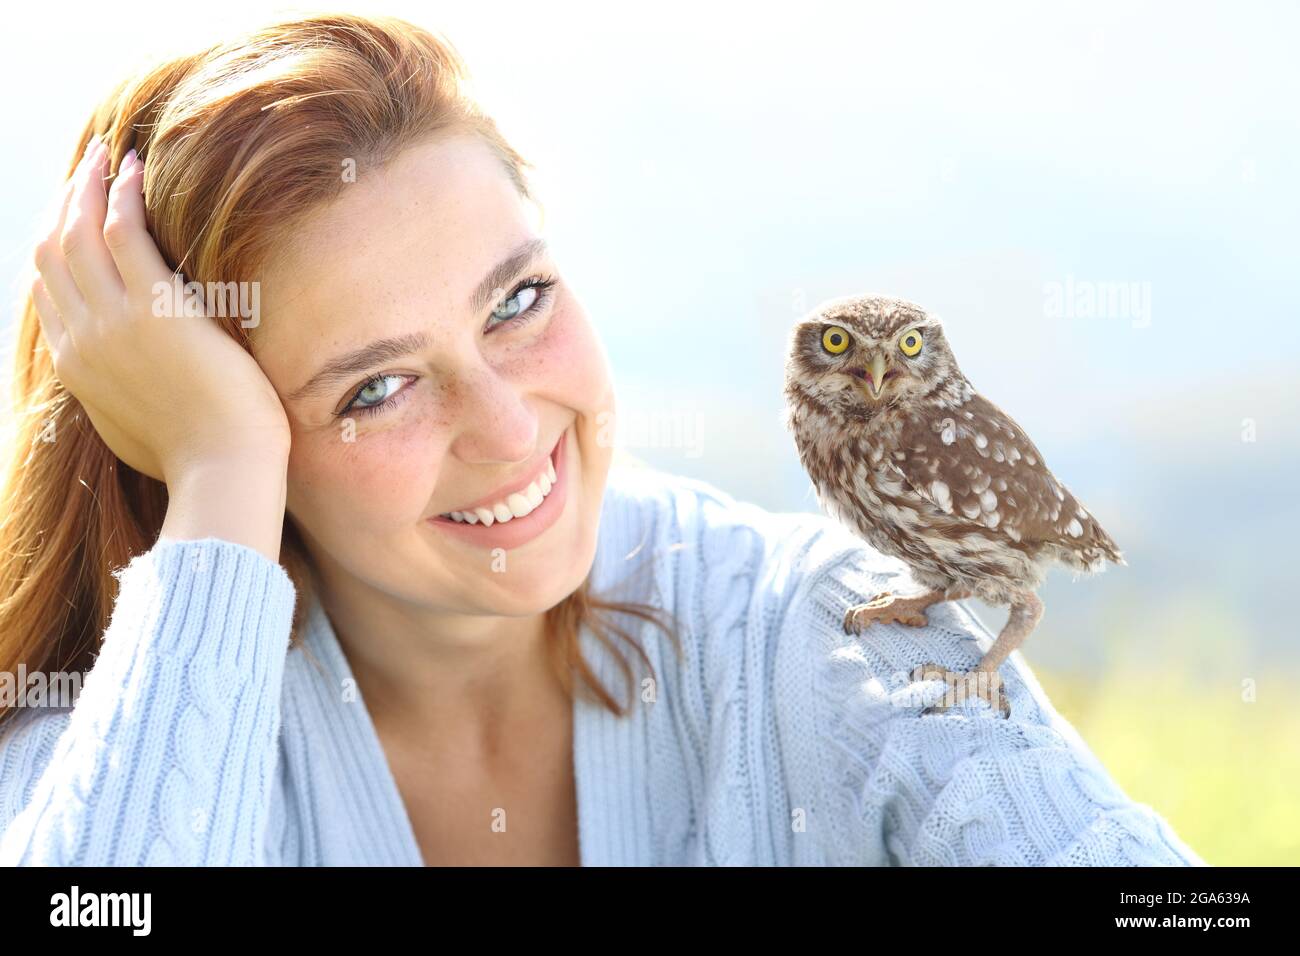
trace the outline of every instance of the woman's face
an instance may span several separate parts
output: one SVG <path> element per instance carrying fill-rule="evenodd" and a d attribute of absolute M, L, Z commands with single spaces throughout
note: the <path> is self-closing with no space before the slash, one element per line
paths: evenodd
<path fill-rule="evenodd" d="M 613 449 L 598 439 L 614 410 L 612 384 L 602 346 L 539 236 L 536 209 L 519 195 L 499 158 L 475 135 L 434 138 L 402 153 L 385 168 L 360 168 L 337 202 L 314 213 L 262 274 L 262 324 L 254 330 L 253 352 L 284 403 L 292 431 L 287 506 L 324 578 L 325 586 L 356 587 L 425 609 L 453 613 L 519 615 L 540 613 L 579 587 L 594 558 L 601 501 Z M 558 479 L 533 512 L 501 522 L 510 505 L 533 504 L 550 466 Z M 476 516 L 492 512 L 492 524 L 459 522 L 439 516 L 471 508 Z"/>

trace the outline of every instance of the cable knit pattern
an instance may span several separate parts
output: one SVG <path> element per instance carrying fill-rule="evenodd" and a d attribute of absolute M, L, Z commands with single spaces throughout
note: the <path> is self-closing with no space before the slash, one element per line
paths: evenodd
<path fill-rule="evenodd" d="M 1006 722 L 977 699 L 935 716 L 919 713 L 945 691 L 940 682 L 910 682 L 910 669 L 925 660 L 971 668 L 993 638 L 960 603 L 932 607 L 927 628 L 875 625 L 856 638 L 841 629 L 844 610 L 883 589 L 912 586 L 905 569 L 820 514 L 770 512 L 734 499 L 705 482 L 621 463 L 610 471 L 592 580 L 606 598 L 650 602 L 675 614 L 683 655 L 659 631 L 633 617 L 620 621 L 644 646 L 655 674 L 637 672 L 636 703 L 623 719 L 584 699 L 574 703 L 574 761 L 581 857 L 584 865 L 1205 865 L 1154 810 L 1129 799 L 1049 702 L 1018 651 L 1001 668 L 1014 716 Z M 422 865 L 408 813 L 343 651 L 318 603 L 310 607 L 303 646 L 285 654 L 296 594 L 283 569 L 241 545 L 207 538 L 196 542 L 162 541 L 119 573 L 121 592 L 100 654 L 73 709 L 24 710 L 0 728 L 0 863 L 15 864 Z M 593 668 L 616 694 L 625 692 L 613 659 L 584 628 L 581 644 Z"/>
<path fill-rule="evenodd" d="M 972 669 L 994 638 L 959 602 L 929 610 L 930 627 L 873 626 L 866 642 L 846 636 L 837 625 L 859 594 L 913 585 L 909 578 L 882 573 L 852 548 L 828 565 L 794 616 L 813 645 L 800 648 L 805 659 L 820 661 L 806 690 L 813 703 L 810 720 L 797 715 L 791 725 L 817 739 L 826 799 L 826 833 L 840 862 L 915 865 L 1206 865 L 1153 810 L 1127 798 L 1074 730 L 1053 708 L 1018 651 L 1001 669 L 1014 719 L 1002 720 L 980 701 L 945 714 L 918 718 L 917 709 L 944 694 L 939 682 L 913 684 L 908 676 L 917 663 L 932 658 L 953 669 Z"/>
<path fill-rule="evenodd" d="M 214 539 L 197 542 L 163 541 L 117 573 L 121 591 L 100 651 L 72 709 L 20 711 L 13 725 L 6 725 L 0 755 L 0 807 L 6 811 L 0 843 L 0 863 L 63 865 L 235 865 L 261 862 L 274 770 L 281 680 L 295 593 L 285 571 L 249 548 Z"/>

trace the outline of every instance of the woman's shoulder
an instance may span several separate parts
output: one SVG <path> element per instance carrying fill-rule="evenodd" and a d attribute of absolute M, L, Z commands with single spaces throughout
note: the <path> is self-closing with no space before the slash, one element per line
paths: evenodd
<path fill-rule="evenodd" d="M 679 678 L 688 686 L 685 725 L 699 727 L 695 740 L 707 742 L 706 765 L 744 770 L 752 799 L 785 821 L 796 813 L 803 829 L 786 836 L 790 861 L 866 864 L 1017 865 L 1205 865 L 1153 809 L 1130 799 L 1048 698 L 1018 651 L 1000 668 L 1013 716 L 1005 720 L 982 701 L 969 701 L 936 716 L 921 713 L 945 691 L 941 684 L 912 680 L 914 667 L 928 659 L 962 672 L 973 668 L 994 638 L 962 602 L 947 602 L 928 609 L 926 626 L 875 625 L 858 636 L 844 632 L 844 613 L 880 592 L 916 589 L 908 569 L 823 514 L 773 512 L 735 498 L 707 482 L 644 468 L 620 471 L 611 483 L 611 509 L 657 558 L 657 597 L 682 620 L 686 651 Z"/>
<path fill-rule="evenodd" d="M 654 573 L 634 576 L 643 585 L 635 594 L 624 592 L 620 595 L 649 601 L 673 614 L 686 647 L 686 659 L 700 665 L 694 680 L 714 689 L 728 686 L 729 674 L 737 686 L 755 687 L 736 669 L 739 661 L 765 661 L 761 669 L 771 675 L 779 646 L 808 645 L 804 651 L 815 652 L 819 634 L 790 632 L 791 608 L 820 606 L 847 599 L 906 572 L 899 562 L 880 553 L 832 519 L 819 513 L 774 511 L 737 498 L 708 481 L 667 472 L 632 460 L 612 466 L 603 510 L 600 543 L 593 580 L 598 588 L 613 588 L 648 565 Z"/>
<path fill-rule="evenodd" d="M 798 588 L 828 574 L 835 565 L 852 565 L 847 574 L 864 572 L 889 578 L 907 571 L 898 560 L 882 554 L 834 519 L 818 512 L 775 511 L 736 497 L 708 480 L 668 472 L 624 454 L 611 466 L 602 511 L 601 550 L 623 557 L 650 551 L 680 576 L 697 576 L 710 581 L 746 579 L 763 584 L 762 598 L 791 599 Z"/>
<path fill-rule="evenodd" d="M 837 522 L 821 513 L 774 511 L 734 496 L 710 481 L 662 470 L 626 454 L 616 458 L 610 470 L 602 511 L 602 544 L 610 546 L 621 544 L 662 547 L 670 546 L 675 554 L 707 553 L 722 550 L 749 559 L 781 560 L 806 570 L 854 552 L 883 569 L 901 569 L 899 562 L 880 554 Z"/>

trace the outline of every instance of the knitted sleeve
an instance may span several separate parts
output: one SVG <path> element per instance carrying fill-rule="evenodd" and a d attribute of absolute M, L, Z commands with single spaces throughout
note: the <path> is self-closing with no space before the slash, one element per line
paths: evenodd
<path fill-rule="evenodd" d="M 814 562 L 803 553 L 798 587 L 782 618 L 776 674 L 779 736 L 787 764 L 792 805 L 807 808 L 806 832 L 820 851 L 809 856 L 837 865 L 1022 866 L 1208 866 L 1152 808 L 1129 799 L 1073 728 L 1053 708 L 1018 650 L 1000 669 L 1013 714 L 1006 720 L 977 699 L 939 713 L 921 716 L 921 710 L 945 694 L 940 681 L 911 682 L 911 669 L 928 660 L 961 672 L 973 668 L 994 638 L 961 603 L 931 606 L 926 628 L 874 624 L 857 636 L 843 632 L 844 611 L 884 590 L 918 591 L 906 569 L 863 544 L 847 545 L 837 529 L 820 536 L 839 545 Z"/>
<path fill-rule="evenodd" d="M 115 573 L 121 587 L 101 648 L 72 707 L 22 709 L 0 725 L 0 865 L 251 865 L 267 863 L 266 836 L 280 717 L 281 686 L 296 595 L 286 571 L 249 547 L 213 538 L 196 541 L 163 540 Z"/>

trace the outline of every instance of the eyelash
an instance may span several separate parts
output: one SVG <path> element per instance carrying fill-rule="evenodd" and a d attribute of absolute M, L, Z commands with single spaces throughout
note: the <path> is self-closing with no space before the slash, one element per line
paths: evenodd
<path fill-rule="evenodd" d="M 538 290 L 537 298 L 526 310 L 487 328 L 484 334 L 491 334 L 493 330 L 504 325 L 522 326 L 527 324 L 550 302 L 557 279 L 553 276 L 534 275 L 518 283 L 497 305 L 509 301 L 527 289 L 534 288 Z M 337 413 L 336 417 L 342 418 L 350 414 L 375 415 L 393 408 L 410 391 L 409 387 L 405 387 L 378 404 L 354 407 L 361 392 L 373 385 L 391 378 L 412 379 L 416 377 L 391 374 L 382 374 L 374 376 L 362 383 L 353 394 L 347 405 Z"/>

